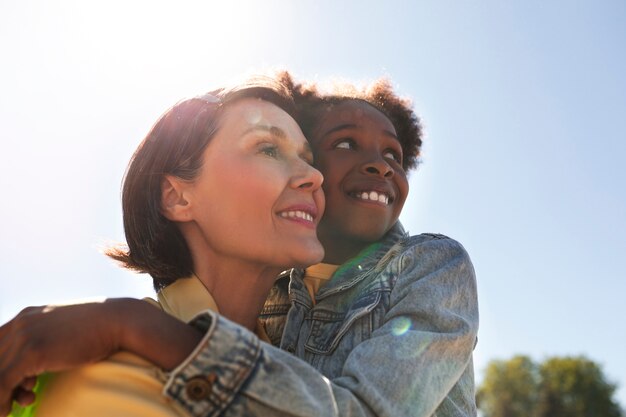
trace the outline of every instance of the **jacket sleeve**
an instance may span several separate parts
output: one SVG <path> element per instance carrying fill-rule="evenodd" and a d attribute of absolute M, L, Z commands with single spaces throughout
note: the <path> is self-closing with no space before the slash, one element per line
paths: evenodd
<path fill-rule="evenodd" d="M 476 415 L 473 406 L 474 391 L 471 359 L 478 328 L 478 311 L 474 270 L 467 254 L 461 245 L 449 238 L 435 237 L 411 245 L 388 266 L 397 277 L 383 325 L 372 333 L 372 337 L 359 344 L 349 355 L 340 377 L 329 380 L 307 363 L 284 351 L 262 342 L 252 333 L 212 312 L 205 312 L 192 323 L 206 331 L 204 339 L 185 362 L 171 373 L 163 393 L 179 403 L 195 416 L 431 416 L 439 406 L 450 407 L 446 415 Z M 467 369 L 472 380 L 463 385 L 458 395 L 471 403 L 472 412 L 463 412 L 463 407 L 442 403 L 464 375 L 468 380 Z"/>

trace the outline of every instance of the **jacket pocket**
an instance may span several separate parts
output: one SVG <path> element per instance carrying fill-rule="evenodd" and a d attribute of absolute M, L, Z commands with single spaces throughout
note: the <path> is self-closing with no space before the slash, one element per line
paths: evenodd
<path fill-rule="evenodd" d="M 333 352 L 337 347 L 344 337 L 349 337 L 356 344 L 363 340 L 368 338 L 372 330 L 371 321 L 368 317 L 380 302 L 381 298 L 381 291 L 375 291 L 364 295 L 348 306 L 347 310 L 344 312 L 325 310 L 321 308 L 313 309 L 310 314 L 311 326 L 310 334 L 307 338 L 305 345 L 305 349 L 311 353 L 327 355 Z"/>

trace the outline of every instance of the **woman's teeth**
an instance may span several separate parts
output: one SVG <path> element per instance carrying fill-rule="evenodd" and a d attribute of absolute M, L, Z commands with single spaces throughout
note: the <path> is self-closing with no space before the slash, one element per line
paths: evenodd
<path fill-rule="evenodd" d="M 313 222 L 313 216 L 310 214 L 303 211 L 298 210 L 296 211 L 290 211 L 282 212 L 281 211 L 280 216 L 284 218 L 298 218 Z"/>

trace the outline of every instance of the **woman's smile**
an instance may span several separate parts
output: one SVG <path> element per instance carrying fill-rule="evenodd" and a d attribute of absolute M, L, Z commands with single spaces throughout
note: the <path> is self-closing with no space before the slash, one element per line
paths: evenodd
<path fill-rule="evenodd" d="M 298 224 L 300 224 L 309 228 L 315 229 L 317 225 L 317 221 L 318 217 L 317 213 L 318 211 L 315 205 L 311 205 L 301 204 L 292 206 L 278 212 L 279 217 L 286 220 L 292 221 Z"/>

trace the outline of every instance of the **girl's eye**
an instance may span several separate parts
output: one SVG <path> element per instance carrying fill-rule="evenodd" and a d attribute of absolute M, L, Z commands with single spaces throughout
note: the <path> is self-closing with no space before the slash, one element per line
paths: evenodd
<path fill-rule="evenodd" d="M 339 149 L 354 149 L 355 145 L 353 140 L 349 139 L 345 139 L 339 141 L 335 143 L 334 148 Z"/>
<path fill-rule="evenodd" d="M 386 158 L 391 159 L 398 163 L 401 163 L 401 159 L 399 155 L 394 151 L 390 150 L 388 150 L 384 152 L 383 156 Z"/>

